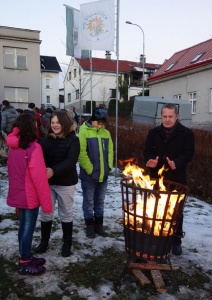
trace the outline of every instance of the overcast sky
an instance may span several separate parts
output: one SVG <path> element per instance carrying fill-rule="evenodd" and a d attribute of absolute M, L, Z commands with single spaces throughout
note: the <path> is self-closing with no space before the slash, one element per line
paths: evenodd
<path fill-rule="evenodd" d="M 212 0 L 206 0 L 199 1 L 195 0 L 180 0 L 176 1 L 164 0 L 151 0 L 147 1 L 137 0 L 120 0 L 120 27 L 119 50 L 119 58 L 128 60 L 137 61 L 143 50 L 143 36 L 142 31 L 136 26 L 128 25 L 124 22 L 128 20 L 142 27 L 145 34 L 145 55 L 148 63 L 162 63 L 174 53 L 183 49 L 212 38 L 212 21 L 211 17 L 212 7 Z M 5 26 L 22 28 L 36 30 L 40 30 L 40 39 L 42 40 L 40 55 L 56 56 L 60 63 L 68 63 L 70 59 L 66 54 L 66 31 L 65 8 L 64 4 L 80 10 L 80 4 L 94 2 L 91 0 L 55 0 L 51 1 L 47 0 L 9 0 L 5 1 L 1 1 L 0 25 Z M 93 56 L 98 57 L 104 57 L 104 51 L 93 51 Z M 115 52 L 111 57 L 116 58 Z"/>

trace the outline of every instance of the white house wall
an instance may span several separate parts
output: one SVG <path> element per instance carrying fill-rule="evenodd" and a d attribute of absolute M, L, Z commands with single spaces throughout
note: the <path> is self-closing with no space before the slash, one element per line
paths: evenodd
<path fill-rule="evenodd" d="M 64 84 L 65 92 L 64 91 L 65 97 L 65 107 L 67 108 L 71 106 L 75 106 L 77 111 L 80 112 L 80 107 L 83 113 L 83 108 L 86 104 L 86 101 L 91 101 L 91 92 L 90 94 L 91 86 L 91 80 L 90 71 L 81 71 L 81 89 L 82 93 L 81 98 L 81 104 L 79 99 L 76 98 L 76 90 L 80 90 L 80 84 L 79 67 L 78 62 L 74 59 L 72 59 L 69 66 Z M 92 100 L 95 101 L 97 106 L 104 103 L 108 105 L 109 98 L 110 94 L 110 89 L 116 89 L 116 73 L 97 72 L 93 72 L 92 79 Z M 76 69 L 77 76 L 73 79 L 74 69 Z M 71 102 L 68 102 L 68 94 L 71 94 Z M 71 80 L 68 80 L 70 70 L 72 74 Z"/>
<path fill-rule="evenodd" d="M 150 89 L 150 96 L 155 97 L 172 98 L 176 95 L 181 95 L 181 99 L 189 101 L 189 93 L 196 92 L 196 114 L 192 114 L 192 124 L 194 125 L 198 124 L 205 125 L 212 124 L 212 111 L 210 111 L 211 101 L 212 101 L 211 97 L 212 81 L 212 69 L 208 69 L 203 71 L 189 74 L 185 76 L 169 80 L 162 79 L 161 82 L 155 83 L 149 81 Z"/>
<path fill-rule="evenodd" d="M 41 99 L 41 103 L 46 104 L 47 102 L 47 96 L 50 96 L 50 104 L 54 105 L 57 108 L 59 108 L 59 73 L 47 72 L 41 72 L 41 94 L 42 92 Z M 49 79 L 50 81 L 50 88 L 47 88 L 46 85 L 46 79 Z"/>

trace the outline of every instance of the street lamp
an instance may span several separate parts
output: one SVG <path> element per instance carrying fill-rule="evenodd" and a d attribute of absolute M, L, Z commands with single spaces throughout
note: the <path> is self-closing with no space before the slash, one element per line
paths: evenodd
<path fill-rule="evenodd" d="M 142 80 L 143 88 L 143 92 L 142 96 L 144 96 L 144 68 L 145 52 L 145 37 L 143 29 L 137 24 L 135 24 L 129 21 L 126 21 L 127 24 L 134 25 L 138 27 L 139 27 L 143 34 L 143 63 L 142 65 L 143 69 Z"/>

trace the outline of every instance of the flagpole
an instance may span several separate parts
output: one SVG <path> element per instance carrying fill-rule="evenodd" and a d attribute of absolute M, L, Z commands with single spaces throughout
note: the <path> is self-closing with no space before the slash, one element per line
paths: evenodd
<path fill-rule="evenodd" d="M 90 105 L 91 112 L 90 113 L 92 114 L 93 109 L 92 105 L 93 107 L 92 94 L 92 50 L 88 51 L 90 52 L 90 99 L 91 107 Z"/>
<path fill-rule="evenodd" d="M 115 149 L 115 176 L 119 175 L 118 174 L 117 167 L 117 162 L 118 144 L 118 103 L 119 99 L 118 94 L 119 94 L 118 87 L 118 82 L 119 64 L 119 14 L 120 0 L 117 0 L 117 10 L 116 27 L 116 54 L 117 58 L 116 73 L 116 124 Z"/>

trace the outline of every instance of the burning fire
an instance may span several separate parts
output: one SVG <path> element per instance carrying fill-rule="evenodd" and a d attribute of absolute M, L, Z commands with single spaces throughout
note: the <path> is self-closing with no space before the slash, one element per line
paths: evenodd
<path fill-rule="evenodd" d="M 161 235 L 161 228 L 162 230 L 162 236 L 173 235 L 174 233 L 174 228 L 172 228 L 176 226 L 176 221 L 171 223 L 170 221 L 172 218 L 177 204 L 184 199 L 184 194 L 175 194 L 176 190 L 172 191 L 172 193 L 166 193 L 166 187 L 163 182 L 164 175 L 162 176 L 163 172 L 166 171 L 165 166 L 160 169 L 158 173 L 159 177 L 157 189 L 159 191 L 164 191 L 159 194 L 155 192 L 155 188 L 156 180 L 151 180 L 149 175 L 144 175 L 144 169 L 140 168 L 133 163 L 134 159 L 129 159 L 127 164 L 124 169 L 123 173 L 125 176 L 132 177 L 130 181 L 134 183 L 137 187 L 150 190 L 148 194 L 147 198 L 144 202 L 144 196 L 142 190 L 135 190 L 139 193 L 136 194 L 136 208 L 132 205 L 130 205 L 129 212 L 125 212 L 125 225 L 129 224 L 132 228 L 136 227 L 136 231 L 141 231 L 142 233 L 142 228 L 144 228 L 144 233 L 150 233 L 153 229 L 153 234 L 157 236 Z M 123 164 L 123 160 L 119 162 Z M 134 226 L 134 222 L 136 222 L 136 226 Z"/>

